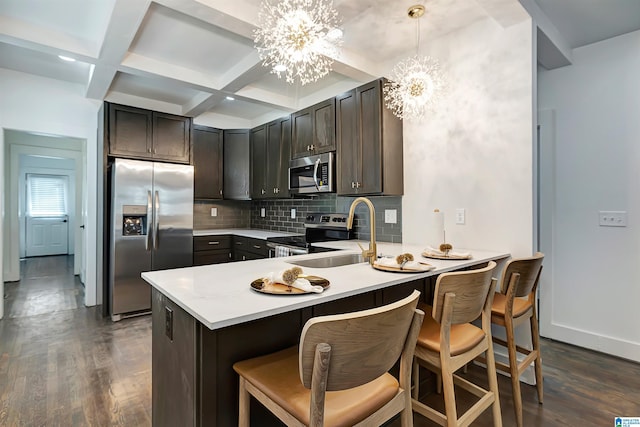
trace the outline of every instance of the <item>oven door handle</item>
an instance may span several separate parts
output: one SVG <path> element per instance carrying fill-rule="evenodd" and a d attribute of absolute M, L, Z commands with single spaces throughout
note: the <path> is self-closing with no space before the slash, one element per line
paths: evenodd
<path fill-rule="evenodd" d="M 313 179 L 316 190 L 320 190 L 318 183 L 317 177 L 317 173 L 320 163 L 320 158 L 318 158 L 315 163 L 314 168 Z"/>

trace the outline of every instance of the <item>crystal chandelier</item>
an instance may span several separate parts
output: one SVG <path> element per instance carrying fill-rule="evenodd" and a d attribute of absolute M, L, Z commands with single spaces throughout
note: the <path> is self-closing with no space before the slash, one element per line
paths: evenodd
<path fill-rule="evenodd" d="M 271 67 L 271 71 L 280 77 L 284 72 L 287 82 L 292 83 L 298 78 L 302 85 L 316 81 L 330 72 L 333 58 L 337 57 L 342 40 L 342 33 L 339 27 L 340 22 L 331 0 L 281 0 L 276 3 L 272 0 L 264 0 L 258 18 L 258 27 L 254 32 L 254 40 L 264 67 Z"/>
<path fill-rule="evenodd" d="M 385 106 L 393 112 L 399 118 L 409 120 L 419 120 L 429 111 L 433 110 L 446 85 L 446 81 L 437 60 L 427 56 L 418 55 L 419 47 L 419 22 L 417 28 L 417 54 L 398 63 L 391 71 L 390 80 L 386 82 L 383 88 Z M 420 18 L 424 13 L 424 6 L 416 5 L 409 8 L 408 16 L 415 19 Z"/>

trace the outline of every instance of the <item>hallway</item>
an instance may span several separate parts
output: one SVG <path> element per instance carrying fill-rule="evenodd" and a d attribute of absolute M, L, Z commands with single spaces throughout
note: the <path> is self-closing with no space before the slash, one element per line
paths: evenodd
<path fill-rule="evenodd" d="M 151 425 L 151 325 L 149 316 L 130 319 L 115 323 L 101 315 L 101 307 L 84 307 L 84 287 L 73 274 L 73 257 L 56 256 L 50 257 L 30 258 L 22 262 L 21 281 L 5 284 L 5 318 L 0 321 L 0 426 L 40 425 L 53 426 L 134 426 Z"/>

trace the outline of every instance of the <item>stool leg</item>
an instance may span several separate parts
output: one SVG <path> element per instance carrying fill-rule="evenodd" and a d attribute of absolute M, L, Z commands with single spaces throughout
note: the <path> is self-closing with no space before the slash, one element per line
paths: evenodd
<path fill-rule="evenodd" d="M 414 357 L 412 371 L 413 382 L 413 386 L 412 395 L 413 399 L 418 400 L 419 398 L 419 365 L 415 358 Z"/>
<path fill-rule="evenodd" d="M 516 423 L 518 427 L 523 427 L 522 408 L 522 401 L 520 388 L 519 373 L 516 349 L 514 329 L 513 323 L 511 319 L 505 319 L 505 327 L 507 339 L 507 346 L 509 358 L 509 363 L 512 386 L 512 390 L 514 405 L 514 410 L 516 418 Z"/>
<path fill-rule="evenodd" d="M 538 323 L 536 313 L 534 310 L 532 317 L 530 318 L 533 348 L 537 353 L 534 363 L 536 380 L 536 385 L 539 403 L 542 404 L 543 402 L 543 385 L 542 364 L 539 337 Z"/>
<path fill-rule="evenodd" d="M 239 410 L 238 427 L 249 427 L 250 413 L 250 396 L 247 390 L 245 385 L 247 381 L 242 377 L 240 377 L 239 390 Z"/>
<path fill-rule="evenodd" d="M 448 427 L 453 427 L 457 426 L 457 416 L 454 386 L 453 377 L 453 373 L 448 362 L 441 362 L 442 368 L 441 373 L 442 385 L 444 392 L 445 409 Z"/>
<path fill-rule="evenodd" d="M 500 404 L 498 385 L 494 351 L 491 338 L 488 338 L 488 348 L 486 352 L 486 361 L 488 381 L 490 390 L 494 395 L 494 402 L 492 405 L 492 412 L 494 423 L 494 427 L 502 427 L 502 418 Z"/>

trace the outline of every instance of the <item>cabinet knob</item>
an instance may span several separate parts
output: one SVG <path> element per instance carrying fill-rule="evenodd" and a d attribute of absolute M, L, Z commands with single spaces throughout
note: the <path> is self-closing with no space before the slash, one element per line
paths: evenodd
<path fill-rule="evenodd" d="M 151 148 L 148 148 L 147 151 L 149 153 L 153 152 L 152 151 Z"/>
<path fill-rule="evenodd" d="M 359 182 L 356 183 L 356 188 L 360 188 L 361 187 L 361 183 Z"/>
<path fill-rule="evenodd" d="M 262 189 L 261 188 L 261 193 L 263 196 L 266 192 L 266 190 Z"/>
<path fill-rule="evenodd" d="M 219 192 L 220 195 L 223 195 L 223 191 L 222 188 Z"/>
<path fill-rule="evenodd" d="M 355 182 L 351 182 L 351 187 L 352 189 L 356 188 L 356 184 Z"/>

